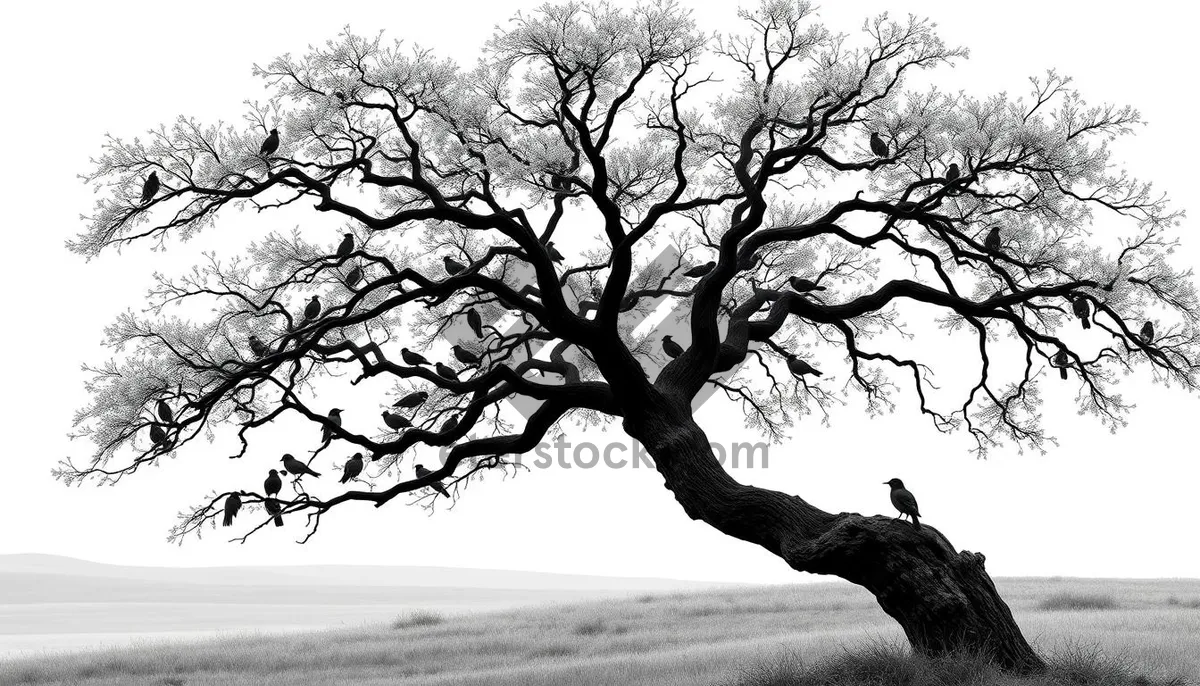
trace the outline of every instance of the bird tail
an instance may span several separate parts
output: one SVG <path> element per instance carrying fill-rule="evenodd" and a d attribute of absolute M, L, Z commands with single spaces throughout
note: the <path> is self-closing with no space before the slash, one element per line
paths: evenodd
<path fill-rule="evenodd" d="M 310 469 L 309 472 L 313 477 L 318 478 L 322 475 Z"/>
<path fill-rule="evenodd" d="M 344 484 L 348 482 L 349 478 L 349 476 L 348 475 L 344 475 L 338 482 Z"/>
<path fill-rule="evenodd" d="M 229 512 L 225 512 L 222 525 L 226 527 L 231 526 L 233 522 L 233 514 Z"/>
<path fill-rule="evenodd" d="M 1061 379 L 1066 380 L 1068 377 L 1068 375 L 1066 367 L 1061 367 L 1060 370 L 1060 375 Z"/>
<path fill-rule="evenodd" d="M 281 527 L 284 525 L 283 521 L 282 516 L 278 514 L 274 516 L 273 520 L 276 527 Z"/>
<path fill-rule="evenodd" d="M 1084 318 L 1080 321 L 1082 321 L 1082 328 L 1086 330 L 1091 328 L 1091 324 L 1089 319 L 1088 318 Z"/>
<path fill-rule="evenodd" d="M 911 517 L 913 524 L 914 530 L 920 530 L 921 528 L 918 515 L 912 514 Z"/>
<path fill-rule="evenodd" d="M 813 372 L 812 372 L 815 376 L 820 377 L 822 376 L 822 372 L 818 371 L 820 370 L 813 369 Z"/>

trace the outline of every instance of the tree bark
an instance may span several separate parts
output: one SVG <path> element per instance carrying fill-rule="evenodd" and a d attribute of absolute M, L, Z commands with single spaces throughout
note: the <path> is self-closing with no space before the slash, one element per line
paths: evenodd
<path fill-rule="evenodd" d="M 918 531 L 909 523 L 887 516 L 824 512 L 796 496 L 741 484 L 728 475 L 713 454 L 704 431 L 692 420 L 690 409 L 661 396 L 625 416 L 624 429 L 645 446 L 672 493 L 690 518 L 704 521 L 724 533 L 769 549 L 798 571 L 836 576 L 866 588 L 875 596 L 881 608 L 901 625 L 914 651 L 935 656 L 963 650 L 986 655 L 1005 671 L 1024 673 L 1042 671 L 1046 665 L 1027 642 L 985 570 L 983 554 L 956 551 L 938 530 L 925 524 Z"/>

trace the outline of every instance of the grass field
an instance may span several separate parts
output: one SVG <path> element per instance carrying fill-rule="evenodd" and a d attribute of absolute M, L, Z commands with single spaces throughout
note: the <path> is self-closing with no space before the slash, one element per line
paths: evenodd
<path fill-rule="evenodd" d="M 57 654 L 0 663 L 0 684 L 50 684 L 199 686 L 221 684 L 368 684 L 514 686 L 560 685 L 635 686 L 819 683 L 788 680 L 777 674 L 851 655 L 871 655 L 888 670 L 925 670 L 878 646 L 899 643 L 900 633 L 865 591 L 849 585 L 828 583 L 647 595 L 625 599 L 447 618 L 428 612 L 398 617 L 390 624 L 368 628 L 285 635 L 242 633 L 194 643 L 164 643 L 83 654 Z M 1200 580 L 1013 579 L 997 582 L 1027 635 L 1048 656 L 1083 656 L 1082 661 L 1121 659 L 1133 676 L 1144 675 L 1153 683 L 1172 678 L 1200 679 Z M 878 676 L 844 683 L 967 683 L 957 677 L 882 680 Z M 1100 677 L 1075 683 L 1116 683 Z"/>

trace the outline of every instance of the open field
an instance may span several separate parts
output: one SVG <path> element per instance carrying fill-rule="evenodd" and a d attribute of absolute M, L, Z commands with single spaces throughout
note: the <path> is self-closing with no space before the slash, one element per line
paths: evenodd
<path fill-rule="evenodd" d="M 449 617 L 409 613 L 393 624 L 282 635 L 242 632 L 194 643 L 160 643 L 119 650 L 24 659 L 0 664 L 0 684 L 146 684 L 199 686 L 221 684 L 362 684 L 532 686 L 552 684 L 654 686 L 736 683 L 740 667 L 778 662 L 781 655 L 797 655 L 806 662 L 874 642 L 899 640 L 900 633 L 865 591 L 843 583 L 797 585 L 646 594 L 631 598 Z M 1094 646 L 1104 655 L 1124 655 L 1138 672 L 1152 678 L 1183 677 L 1200 680 L 1200 580 L 1009 579 L 996 582 L 1028 635 L 1045 653 L 1061 653 L 1075 646 Z"/>

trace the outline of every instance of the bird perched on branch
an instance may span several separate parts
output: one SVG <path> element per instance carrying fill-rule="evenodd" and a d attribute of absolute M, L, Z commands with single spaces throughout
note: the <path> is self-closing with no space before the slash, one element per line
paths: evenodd
<path fill-rule="evenodd" d="M 303 314 L 305 319 L 306 320 L 314 320 L 321 314 L 322 307 L 318 296 L 314 295 L 306 306 Z"/>
<path fill-rule="evenodd" d="M 554 241 L 548 241 L 545 246 L 548 255 L 553 262 L 558 263 L 563 262 L 565 258 L 554 246 Z"/>
<path fill-rule="evenodd" d="M 400 408 L 410 408 L 417 407 L 424 403 L 428 398 L 428 393 L 423 391 L 417 391 L 406 395 L 392 405 L 393 407 Z"/>
<path fill-rule="evenodd" d="M 281 460 L 287 473 L 299 478 L 305 475 L 309 475 L 319 478 L 321 475 L 310 468 L 309 466 L 295 458 L 290 454 L 284 454 Z"/>
<path fill-rule="evenodd" d="M 1082 328 L 1087 329 L 1091 328 L 1090 317 L 1090 307 L 1088 301 L 1081 296 L 1075 298 L 1072 302 L 1072 308 L 1073 312 L 1082 323 Z"/>
<path fill-rule="evenodd" d="M 401 359 L 407 364 L 412 366 L 429 365 L 429 360 L 419 353 L 413 352 L 406 348 L 401 348 Z"/>
<path fill-rule="evenodd" d="M 167 440 L 167 433 L 159 423 L 151 423 L 149 429 L 149 435 L 151 440 L 154 445 L 159 446 L 164 445 Z"/>
<path fill-rule="evenodd" d="M 672 359 L 676 358 L 684 352 L 682 346 L 673 340 L 671 336 L 669 335 L 663 337 L 662 342 L 662 347 L 665 353 Z"/>
<path fill-rule="evenodd" d="M 881 138 L 877 132 L 872 132 L 869 143 L 872 151 L 876 156 L 883 158 L 888 156 L 889 150 L 887 143 Z"/>
<path fill-rule="evenodd" d="M 443 257 L 444 268 L 447 273 L 452 276 L 462 272 L 466 269 L 466 267 L 449 256 Z"/>
<path fill-rule="evenodd" d="M 819 377 L 823 374 L 807 362 L 791 354 L 788 359 L 787 365 L 789 370 L 799 379 L 806 375 L 811 374 Z"/>
<path fill-rule="evenodd" d="M 709 261 L 707 263 L 690 268 L 683 273 L 683 276 L 689 278 L 700 278 L 711 272 L 715 267 L 715 261 Z"/>
<path fill-rule="evenodd" d="M 354 237 L 352 233 L 345 233 L 343 239 L 336 250 L 335 254 L 335 258 L 340 259 L 347 257 L 354 251 Z"/>
<path fill-rule="evenodd" d="M 478 356 L 457 344 L 452 347 L 453 354 L 461 363 L 469 365 L 478 365 L 480 360 Z"/>
<path fill-rule="evenodd" d="M 269 469 L 269 475 L 264 481 L 264 493 L 267 495 L 276 495 L 280 492 L 282 485 L 282 480 L 277 469 Z"/>
<path fill-rule="evenodd" d="M 448 380 L 454 381 L 458 381 L 458 376 L 456 371 L 452 368 L 438 361 L 435 365 L 435 370 L 439 375 Z"/>
<path fill-rule="evenodd" d="M 1061 350 L 1052 357 L 1052 364 L 1060 369 L 1060 376 L 1062 380 L 1066 380 L 1068 377 L 1067 369 L 1070 365 L 1070 361 L 1066 352 Z"/>
<path fill-rule="evenodd" d="M 398 414 L 383 411 L 381 414 L 384 421 L 387 426 L 394 431 L 398 431 L 412 426 L 410 421 L 404 417 Z"/>
<path fill-rule="evenodd" d="M 242 505 L 241 499 L 238 493 L 231 493 L 226 499 L 224 505 L 224 515 L 222 525 L 226 527 L 231 526 Z"/>
<path fill-rule="evenodd" d="M 173 411 L 169 404 L 164 399 L 158 399 L 156 406 L 156 410 L 160 419 L 167 424 L 173 424 Z"/>
<path fill-rule="evenodd" d="M 269 354 L 269 349 L 256 335 L 250 335 L 248 339 L 248 343 L 251 350 L 255 357 L 260 358 Z"/>
<path fill-rule="evenodd" d="M 151 200 L 159 191 L 161 187 L 160 181 L 157 175 L 156 171 L 152 171 L 145 180 L 142 188 L 141 199 L 141 203 L 145 204 Z"/>
<path fill-rule="evenodd" d="M 339 482 L 344 484 L 357 477 L 361 474 L 364 465 L 362 453 L 355 453 L 345 464 L 343 470 L 343 474 Z"/>
<path fill-rule="evenodd" d="M 269 156 L 276 152 L 280 144 L 280 137 L 277 130 L 273 128 L 270 131 L 268 136 L 262 143 L 259 151 L 260 156 Z"/>
<path fill-rule="evenodd" d="M 451 417 L 445 422 L 440 429 L 440 433 L 447 433 L 452 431 L 458 427 L 458 421 L 457 417 Z"/>
<path fill-rule="evenodd" d="M 789 278 L 789 284 L 797 293 L 804 293 L 814 291 L 825 291 L 826 287 L 817 285 L 817 283 L 802 277 L 793 276 Z"/>
<path fill-rule="evenodd" d="M 467 323 L 477 337 L 482 339 L 484 335 L 482 327 L 482 320 L 480 315 L 476 309 L 472 308 L 467 310 L 466 315 Z"/>
<path fill-rule="evenodd" d="M 920 517 L 917 501 L 911 492 L 906 489 L 902 481 L 897 478 L 893 478 L 884 484 L 891 486 L 890 499 L 893 505 L 901 514 L 901 519 L 906 515 L 910 517 L 912 521 L 914 529 L 920 530 L 919 515 Z"/>
<path fill-rule="evenodd" d="M 264 507 L 268 514 L 272 516 L 275 527 L 282 527 L 284 524 L 281 515 L 282 507 L 277 499 L 268 497 L 264 503 Z"/>
<path fill-rule="evenodd" d="M 1154 339 L 1154 328 L 1152 322 L 1146 321 L 1143 325 L 1140 332 L 1140 339 L 1143 344 L 1150 344 Z"/>
<path fill-rule="evenodd" d="M 342 425 L 341 409 L 337 408 L 334 408 L 330 410 L 327 418 L 330 422 L 339 427 Z M 330 441 L 333 436 L 333 428 L 327 425 L 322 427 L 322 444 Z"/>
<path fill-rule="evenodd" d="M 414 469 L 417 478 L 423 478 L 433 473 L 419 464 L 415 464 Z M 439 493 L 444 496 L 449 497 L 449 493 L 442 484 L 440 480 L 430 483 L 430 487 L 435 489 Z"/>
<path fill-rule="evenodd" d="M 991 252 L 1000 252 L 1001 248 L 1001 242 L 1000 227 L 996 226 L 992 226 L 985 238 L 984 245 L 985 249 Z"/>
<path fill-rule="evenodd" d="M 352 289 L 362 280 L 364 273 L 362 267 L 359 265 L 355 265 L 347 275 L 346 278 L 346 283 L 347 287 Z"/>
<path fill-rule="evenodd" d="M 947 182 L 952 182 L 958 179 L 961 174 L 960 169 L 957 163 L 951 163 L 948 167 L 945 173 L 945 178 Z"/>

